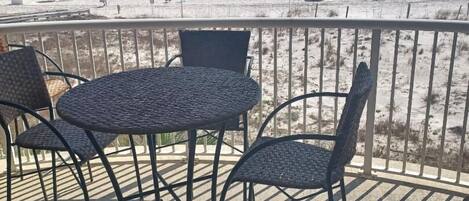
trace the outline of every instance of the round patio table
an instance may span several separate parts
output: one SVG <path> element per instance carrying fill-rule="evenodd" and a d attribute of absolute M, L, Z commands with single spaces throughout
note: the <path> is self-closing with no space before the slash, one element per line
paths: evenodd
<path fill-rule="evenodd" d="M 169 68 L 147 68 L 118 73 L 103 77 L 80 85 L 70 90 L 60 98 L 57 104 L 57 112 L 62 119 L 85 130 L 88 137 L 96 149 L 112 183 L 118 200 L 124 200 L 136 198 L 146 195 L 155 194 L 155 199 L 160 200 L 159 190 L 168 190 L 176 200 L 180 200 L 171 188 L 185 184 L 187 188 L 186 200 L 192 200 L 193 196 L 192 191 L 193 182 L 197 180 L 193 178 L 194 159 L 196 140 L 196 129 L 208 124 L 222 122 L 251 109 L 260 99 L 260 90 L 258 84 L 250 78 L 235 72 L 216 68 L 196 67 L 173 67 Z M 93 136 L 92 131 L 138 135 L 147 135 L 152 173 L 154 189 L 134 195 L 123 197 L 121 190 L 109 162 Z M 188 130 L 188 158 L 187 181 L 177 184 L 169 184 L 157 173 L 154 134 L 181 131 Z M 166 187 L 158 188 L 158 178 Z M 218 165 L 219 156 L 215 155 L 215 160 Z M 214 172 L 216 173 L 216 167 L 214 164 Z M 211 179 L 217 176 L 212 174 Z M 223 133 L 223 127 L 219 133 Z"/>

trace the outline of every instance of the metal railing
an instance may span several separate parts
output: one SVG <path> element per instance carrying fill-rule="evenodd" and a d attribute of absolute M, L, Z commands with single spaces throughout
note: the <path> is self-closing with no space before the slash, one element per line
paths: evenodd
<path fill-rule="evenodd" d="M 252 76 L 259 84 L 263 92 L 262 100 L 250 113 L 250 132 L 252 140 L 262 119 L 280 103 L 289 98 L 313 91 L 347 91 L 358 61 L 366 61 L 372 70 L 377 86 L 370 96 L 360 131 L 357 149 L 364 159 L 351 165 L 363 168 L 363 175 L 371 175 L 373 171 L 384 171 L 430 179 L 453 184 L 467 186 L 469 182 L 469 150 L 466 144 L 466 136 L 469 101 L 468 69 L 464 67 L 469 50 L 469 22 L 433 20 L 393 20 L 297 18 L 238 18 L 234 19 L 137 19 L 43 22 L 0 25 L 0 33 L 7 34 L 9 42 L 32 45 L 54 57 L 62 64 L 65 71 L 93 79 L 108 74 L 143 67 L 157 67 L 163 65 L 170 56 L 178 53 L 177 29 L 242 29 L 251 31 L 250 55 L 256 56 Z M 335 99 L 329 100 L 320 98 L 316 101 L 306 101 L 288 108 L 287 114 L 279 114 L 274 120 L 270 132 L 275 136 L 310 131 L 325 133 L 333 132 L 338 120 L 343 101 Z M 160 135 L 157 140 L 160 146 L 177 141 L 177 135 Z M 233 145 L 241 145 L 238 135 L 233 133 L 230 140 Z M 210 143 L 206 137 L 202 143 L 206 154 Z M 115 145 L 116 150 L 126 144 L 119 141 Z M 47 61 L 42 61 L 43 68 L 48 69 Z M 171 146 L 171 154 L 176 151 L 175 146 Z"/>

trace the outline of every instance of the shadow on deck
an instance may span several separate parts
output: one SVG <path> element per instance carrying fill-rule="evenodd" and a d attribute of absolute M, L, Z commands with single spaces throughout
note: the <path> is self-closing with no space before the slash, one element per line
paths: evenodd
<path fill-rule="evenodd" d="M 364 178 L 352 175 L 345 178 L 348 200 L 463 200 L 463 198 L 451 193 L 439 191 L 434 191 L 427 188 L 422 188 L 417 185 L 413 186 L 406 182 L 395 182 Z M 87 183 L 91 200 L 116 200 L 112 186 L 103 167 L 99 165 L 99 160 L 94 160 L 92 170 L 94 181 Z M 44 200 L 37 175 L 33 174 L 25 177 L 22 181 L 18 178 L 13 180 L 13 200 Z M 125 197 L 138 191 L 137 190 L 134 167 L 130 162 L 120 159 L 112 164 Z M 57 171 L 59 200 L 83 200 L 82 193 L 68 169 L 63 168 Z M 185 179 L 186 173 L 186 164 L 181 160 L 159 160 L 158 169 L 169 182 L 181 181 Z M 287 197 L 275 188 L 262 185 L 255 185 L 256 196 L 256 200 L 288 200 Z M 210 180 L 198 182 L 194 186 L 194 200 L 210 200 Z M 152 187 L 151 168 L 147 160 L 142 160 L 140 163 L 141 176 L 144 190 L 150 190 Z M 233 162 L 221 162 L 219 173 L 218 192 L 220 192 L 224 182 L 229 172 L 233 166 Z M 204 161 L 200 161 L 196 164 L 195 171 L 195 176 L 208 175 L 211 171 L 211 163 Z M 227 196 L 228 200 L 242 200 L 242 185 L 238 183 L 234 183 Z M 52 195 L 51 174 L 45 175 L 48 197 L 52 201 Z M 0 199 L 5 201 L 5 184 L 6 179 L 2 175 L 0 185 Z M 297 196 L 306 195 L 312 192 L 312 190 L 299 191 L 292 189 L 287 189 L 287 192 Z M 175 189 L 175 193 L 182 197 L 185 197 L 185 187 Z M 161 192 L 163 200 L 173 200 L 167 191 Z M 321 195 L 308 200 L 326 200 L 326 193 Z M 335 200 L 339 200 L 341 196 L 337 188 L 334 192 Z M 145 197 L 145 200 L 151 200 L 155 198 L 152 195 Z M 89 179 L 88 171 L 83 171 L 86 173 L 85 178 Z M 25 168 L 32 169 L 32 164 Z M 50 164 L 43 163 L 43 167 Z"/>

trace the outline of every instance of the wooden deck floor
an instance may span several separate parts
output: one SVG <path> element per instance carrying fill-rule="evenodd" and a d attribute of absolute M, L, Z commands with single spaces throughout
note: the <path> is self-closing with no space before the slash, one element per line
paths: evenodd
<path fill-rule="evenodd" d="M 387 182 L 359 177 L 353 176 L 347 176 L 345 179 L 346 183 L 347 195 L 348 200 L 463 200 L 460 194 L 445 193 L 433 191 L 421 187 L 417 187 L 404 182 Z M 92 169 L 94 180 L 93 182 L 88 182 L 91 200 L 116 200 L 111 184 L 103 167 L 99 165 L 99 160 L 95 160 Z M 38 176 L 35 174 L 26 177 L 22 180 L 18 179 L 14 179 L 13 192 L 13 200 L 44 200 L 41 192 Z M 129 161 L 121 160 L 113 162 L 113 167 L 125 196 L 137 192 L 134 168 Z M 60 169 L 58 172 L 58 188 L 59 200 L 83 200 L 82 193 L 68 169 Z M 181 181 L 185 179 L 186 171 L 186 165 L 183 161 L 179 160 L 166 160 L 158 165 L 159 170 L 167 180 L 169 182 Z M 289 200 L 275 188 L 261 185 L 256 185 L 256 200 Z M 210 181 L 206 180 L 195 184 L 194 189 L 194 200 L 210 200 Z M 144 191 L 150 189 L 152 184 L 151 173 L 151 168 L 148 162 L 142 161 L 140 169 L 142 175 Z M 220 165 L 219 176 L 218 190 L 221 191 L 223 183 L 233 166 L 233 162 L 225 162 Z M 196 164 L 195 171 L 195 175 L 199 176 L 211 173 L 211 164 L 207 161 L 201 160 Z M 241 200 L 242 189 L 242 185 L 238 184 L 234 184 L 228 195 L 229 200 Z M 45 176 L 49 200 L 52 200 L 51 174 Z M 5 177 L 1 177 L 0 190 L 0 200 L 5 200 Z M 287 191 L 298 196 L 313 192 L 314 191 L 300 191 L 289 189 Z M 184 197 L 185 193 L 185 187 L 176 189 L 177 194 Z M 163 200 L 172 200 L 172 197 L 166 192 L 162 192 Z M 310 200 L 326 200 L 325 194 L 324 194 Z M 340 200 L 340 193 L 335 191 L 336 200 Z M 147 196 L 144 200 L 152 200 L 154 196 Z M 85 177 L 89 178 L 87 171 Z M 34 166 L 30 166 L 26 168 L 31 168 Z"/>

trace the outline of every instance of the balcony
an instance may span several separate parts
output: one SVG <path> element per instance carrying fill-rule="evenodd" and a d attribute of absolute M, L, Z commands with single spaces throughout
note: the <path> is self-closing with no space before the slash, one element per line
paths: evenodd
<path fill-rule="evenodd" d="M 467 64 L 469 23 L 462 21 L 420 20 L 381 20 L 298 18 L 248 18 L 242 19 L 170 19 L 102 20 L 24 23 L 0 25 L 0 33 L 7 33 L 8 43 L 31 45 L 49 54 L 67 72 L 93 79 L 112 73 L 139 68 L 158 67 L 164 64 L 169 57 L 178 53 L 177 29 L 243 29 L 251 31 L 250 55 L 255 56 L 252 78 L 258 82 L 263 92 L 261 102 L 249 113 L 251 142 L 262 121 L 271 110 L 289 98 L 313 91 L 344 91 L 348 89 L 357 62 L 364 61 L 370 64 L 378 83 L 376 92 L 371 95 L 362 119 L 357 148 L 357 154 L 347 169 L 346 185 L 349 199 L 436 199 L 461 200 L 469 191 L 469 150 L 467 144 L 467 121 L 469 105 L 469 93 Z M 279 114 L 267 131 L 274 137 L 308 131 L 319 133 L 333 133 L 344 101 L 324 98 L 292 105 L 287 112 Z M 185 145 L 175 145 L 162 148 L 159 167 L 173 182 L 185 177 L 184 165 Z M 98 159 L 92 162 L 95 181 L 89 183 L 91 199 L 104 200 L 113 199 L 112 188 Z M 123 183 L 124 195 L 135 191 L 128 152 L 111 158 L 119 181 Z M 22 200 L 41 199 L 42 195 L 34 176 L 28 176 L 22 181 L 14 180 L 14 197 Z M 80 200 L 80 190 L 65 168 L 59 171 L 59 195 L 64 199 Z M 199 164 L 195 167 L 198 175 L 209 171 L 214 147 L 212 138 L 204 138 L 198 145 Z M 220 177 L 220 185 L 239 155 L 236 150 L 224 147 Z M 266 188 L 260 185 L 255 187 L 260 200 L 287 199 L 274 188 Z M 162 134 L 157 140 L 159 147 L 181 140 L 184 135 L 176 134 Z M 201 182 L 194 193 L 201 200 L 209 198 L 209 182 Z M 146 142 L 144 138 L 136 140 L 142 164 L 148 163 Z M 30 151 L 22 149 L 21 155 L 26 170 L 33 169 Z M 107 151 L 119 150 L 128 147 L 128 142 L 123 138 L 116 141 Z M 232 145 L 241 147 L 240 135 L 228 133 L 226 138 Z M 142 169 L 146 186 L 150 186 L 150 165 L 143 165 Z M 40 156 L 44 167 L 48 164 L 48 153 L 42 152 Z M 52 70 L 51 64 L 41 59 L 43 69 Z M 235 196 L 240 187 L 236 186 L 227 196 Z M 13 131 L 22 129 L 20 120 L 18 129 L 11 125 Z M 179 189 L 178 194 L 184 194 L 183 189 Z"/>

